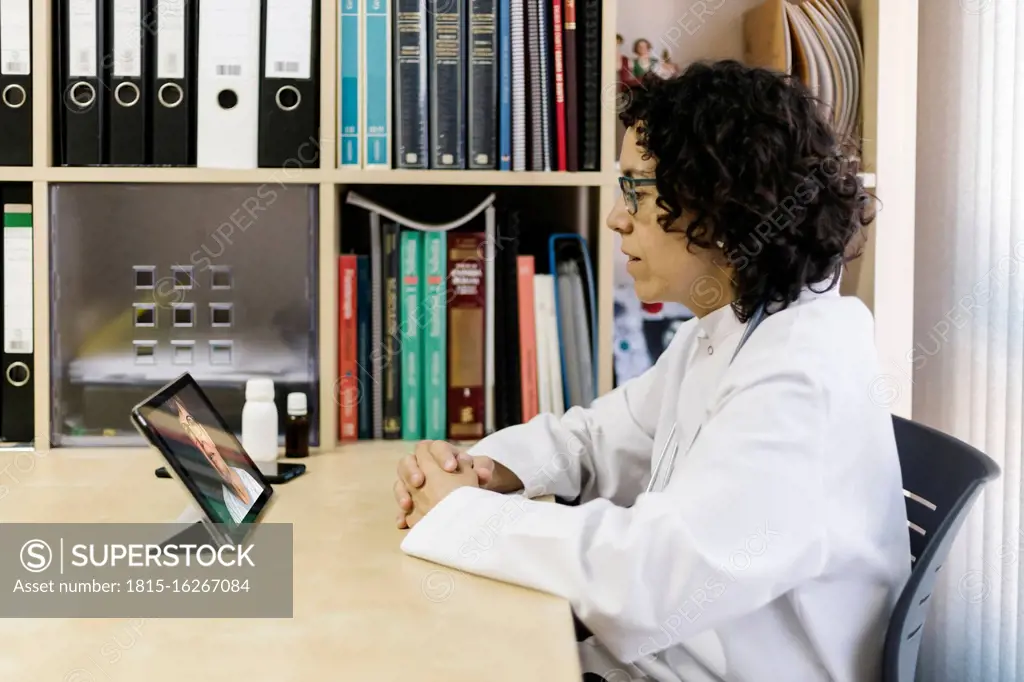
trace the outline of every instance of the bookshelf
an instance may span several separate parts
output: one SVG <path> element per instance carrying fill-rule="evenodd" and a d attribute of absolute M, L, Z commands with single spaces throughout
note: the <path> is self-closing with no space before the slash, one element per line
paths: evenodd
<path fill-rule="evenodd" d="M 336 256 L 347 235 L 341 221 L 342 191 L 366 185 L 435 185 L 491 187 L 562 187 L 569 198 L 597 193 L 599 208 L 586 232 L 589 239 L 602 234 L 604 218 L 616 197 L 615 146 L 615 110 L 610 104 L 602 109 L 600 171 L 579 173 L 549 172 L 358 170 L 338 167 L 337 148 L 338 52 L 338 3 L 322 0 L 320 14 L 320 167 L 315 169 L 267 168 L 237 170 L 204 168 L 132 167 L 63 167 L 53 164 L 53 0 L 32 0 L 33 166 L 0 168 L 0 182 L 33 183 L 35 379 L 35 449 L 50 450 L 51 411 L 50 333 L 50 278 L 39 274 L 50 272 L 50 186 L 57 183 L 252 184 L 308 185 L 319 190 L 317 243 L 319 299 L 318 328 L 318 358 L 321 378 L 319 396 L 310 396 L 310 407 L 320 414 L 320 450 L 337 447 L 337 413 L 333 378 L 337 372 L 337 279 Z M 603 266 L 613 254 L 609 240 L 599 238 L 594 250 L 599 254 L 597 286 L 600 312 L 600 392 L 612 388 L 612 295 L 611 270 Z M 603 65 L 613 65 L 615 49 L 616 1 L 604 0 L 602 20 Z M 610 66 L 602 74 L 602 92 L 614 92 L 616 74 Z"/>
<path fill-rule="evenodd" d="M 318 262 L 320 395 L 310 397 L 310 407 L 320 412 L 320 449 L 333 449 L 337 444 L 337 415 L 333 378 L 337 372 L 337 254 L 346 234 L 340 211 L 341 190 L 366 185 L 462 185 L 502 187 L 560 187 L 580 198 L 596 195 L 597 211 L 591 214 L 586 236 L 595 240 L 599 318 L 599 394 L 613 387 L 613 284 L 614 236 L 603 224 L 618 197 L 616 163 L 616 112 L 609 98 L 602 98 L 600 171 L 579 173 L 539 172 L 354 170 L 336 167 L 338 8 L 335 2 L 320 3 L 321 165 L 318 169 L 273 168 L 238 170 L 195 168 L 62 167 L 53 165 L 52 0 L 33 0 L 33 166 L 0 169 L 0 182 L 32 182 L 34 214 L 35 444 L 37 450 L 50 449 L 51 382 L 50 367 L 50 288 L 49 189 L 54 183 L 305 184 L 319 189 Z M 865 142 L 865 181 L 886 205 L 872 229 L 873 237 L 863 262 L 844 280 L 844 290 L 862 297 L 874 311 L 883 363 L 892 363 L 908 377 L 911 369 L 906 357 L 913 344 L 914 147 L 916 107 L 916 3 L 884 3 L 880 0 L 849 0 L 861 29 L 866 55 L 862 108 Z M 709 22 L 699 40 L 686 50 L 685 60 L 742 56 L 741 12 L 758 4 L 759 0 L 744 0 L 720 6 L 721 21 Z M 602 19 L 602 93 L 615 92 L 617 55 L 616 37 L 618 0 L 604 0 Z M 891 410 L 909 416 L 910 381 Z M 688 0 L 677 0 L 681 11 L 688 11 Z"/>

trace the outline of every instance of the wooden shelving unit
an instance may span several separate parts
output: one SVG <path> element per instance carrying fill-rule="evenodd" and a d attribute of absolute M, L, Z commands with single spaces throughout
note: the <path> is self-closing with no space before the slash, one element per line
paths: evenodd
<path fill-rule="evenodd" d="M 50 449 L 50 393 L 49 188 L 53 183 L 171 183 L 304 184 L 319 188 L 319 358 L 321 390 L 310 406 L 320 409 L 321 448 L 336 447 L 337 417 L 333 378 L 337 374 L 336 255 L 346 234 L 343 224 L 339 231 L 341 188 L 362 185 L 399 185 L 536 186 L 576 188 L 577 193 L 597 193 L 597 209 L 586 232 L 597 237 L 599 324 L 599 391 L 604 394 L 613 387 L 613 283 L 614 239 L 603 223 L 618 197 L 616 178 L 616 112 L 610 102 L 604 102 L 601 121 L 601 171 L 585 173 L 565 173 L 453 171 L 352 170 L 337 168 L 337 3 L 321 3 L 321 168 L 302 170 L 294 168 L 231 170 L 197 168 L 53 167 L 51 0 L 32 0 L 33 16 L 34 166 L 21 168 L 0 168 L 0 182 L 32 182 L 34 203 L 35 337 L 35 381 L 36 449 Z M 913 234 L 917 3 L 884 3 L 879 0 L 852 0 L 853 9 L 862 28 L 866 53 L 863 116 L 866 141 L 866 181 L 886 204 L 872 232 L 876 235 L 866 261 L 843 286 L 863 298 L 875 312 L 878 341 L 884 360 L 909 373 L 908 351 L 912 348 L 913 300 Z M 745 0 L 739 3 L 725 3 L 706 24 L 704 31 L 721 31 L 721 36 L 704 36 L 695 45 L 719 44 L 734 46 L 734 54 L 685 54 L 680 64 L 695 59 L 743 55 L 739 14 L 758 2 Z M 617 73 L 617 0 L 604 0 L 602 21 L 603 55 L 602 93 L 615 92 Z M 909 385 L 892 409 L 898 414 L 909 414 Z M 691 11 L 686 2 L 679 0 L 680 12 Z"/>
<path fill-rule="evenodd" d="M 565 187 L 570 191 L 599 193 L 599 213 L 587 228 L 588 235 L 601 235 L 604 218 L 616 199 L 615 148 L 615 110 L 609 106 L 602 110 L 601 171 L 572 173 L 548 172 L 357 170 L 337 167 L 337 97 L 338 11 L 336 2 L 322 1 L 320 22 L 321 134 L 318 142 L 322 167 L 315 169 L 280 168 L 238 169 L 136 167 L 61 167 L 53 165 L 52 66 L 52 0 L 32 0 L 33 24 L 33 68 L 34 166 L 0 169 L 0 182 L 33 182 L 34 215 L 35 409 L 35 448 L 41 450 L 50 449 L 50 343 L 49 230 L 49 188 L 55 183 L 296 184 L 313 186 L 319 189 L 319 337 L 320 395 L 311 401 L 311 407 L 319 410 L 321 449 L 337 446 L 337 412 L 333 378 L 337 372 L 336 270 L 336 255 L 345 236 L 344 226 L 339 230 L 341 189 L 363 185 L 458 185 L 484 187 Z M 600 314 L 600 391 L 605 392 L 612 388 L 612 322 L 611 241 L 599 236 L 598 286 Z M 602 24 L 605 68 L 601 92 L 614 92 L 616 0 L 605 0 Z"/>

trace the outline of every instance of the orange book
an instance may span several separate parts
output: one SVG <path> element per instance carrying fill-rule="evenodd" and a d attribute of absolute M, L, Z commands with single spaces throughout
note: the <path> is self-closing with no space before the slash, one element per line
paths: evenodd
<path fill-rule="evenodd" d="M 536 324 L 534 301 L 534 283 L 535 265 L 533 256 L 517 256 L 518 303 L 519 307 L 518 315 L 519 319 L 522 410 L 522 422 L 526 423 L 539 413 L 537 365 Z"/>
<path fill-rule="evenodd" d="M 339 304 L 338 366 L 339 378 L 335 394 L 339 405 L 339 440 L 345 442 L 358 440 L 358 417 L 359 397 L 357 372 L 358 367 L 357 306 L 357 257 L 353 255 L 341 255 L 338 260 Z"/>

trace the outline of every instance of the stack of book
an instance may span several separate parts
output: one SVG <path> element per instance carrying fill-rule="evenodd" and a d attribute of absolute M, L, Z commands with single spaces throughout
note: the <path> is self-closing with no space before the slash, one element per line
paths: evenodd
<path fill-rule="evenodd" d="M 846 0 L 807 0 L 800 2 L 785 0 L 767 0 L 744 15 L 745 62 L 769 68 L 795 76 L 822 102 L 844 146 L 856 147 L 864 54 L 861 38 Z"/>
<path fill-rule="evenodd" d="M 482 169 L 516 171 L 599 171 L 601 96 L 601 0 L 394 0 L 341 0 L 340 34 L 339 157 L 342 167 L 422 169 Z"/>
<path fill-rule="evenodd" d="M 551 234 L 547 259 L 520 252 L 517 212 L 496 210 L 494 194 L 460 220 L 441 226 L 409 220 L 350 192 L 347 201 L 368 209 L 371 253 L 339 255 L 339 374 L 338 378 L 339 438 L 343 442 L 364 439 L 446 439 L 470 442 L 502 428 L 524 422 L 541 412 L 561 414 L 572 406 L 589 404 L 596 396 L 596 309 L 587 244 L 578 235 Z"/>

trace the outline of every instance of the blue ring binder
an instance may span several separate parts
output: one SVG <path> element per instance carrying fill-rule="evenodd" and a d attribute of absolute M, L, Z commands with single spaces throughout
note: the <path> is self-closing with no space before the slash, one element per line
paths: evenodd
<path fill-rule="evenodd" d="M 558 288 L 558 267 L 557 249 L 559 241 L 577 242 L 579 247 L 583 263 L 586 291 L 588 298 L 587 305 L 589 317 L 591 350 L 594 358 L 592 365 L 592 381 L 596 392 L 598 384 L 598 359 L 597 318 L 593 271 L 588 244 L 583 236 L 572 233 L 557 233 L 550 235 L 548 243 L 549 262 L 555 285 L 555 309 L 556 319 L 561 320 L 560 298 L 557 294 Z M 565 344 L 559 342 L 559 353 L 562 370 L 563 398 L 566 411 L 570 406 L 570 397 L 566 367 L 567 361 Z"/>

